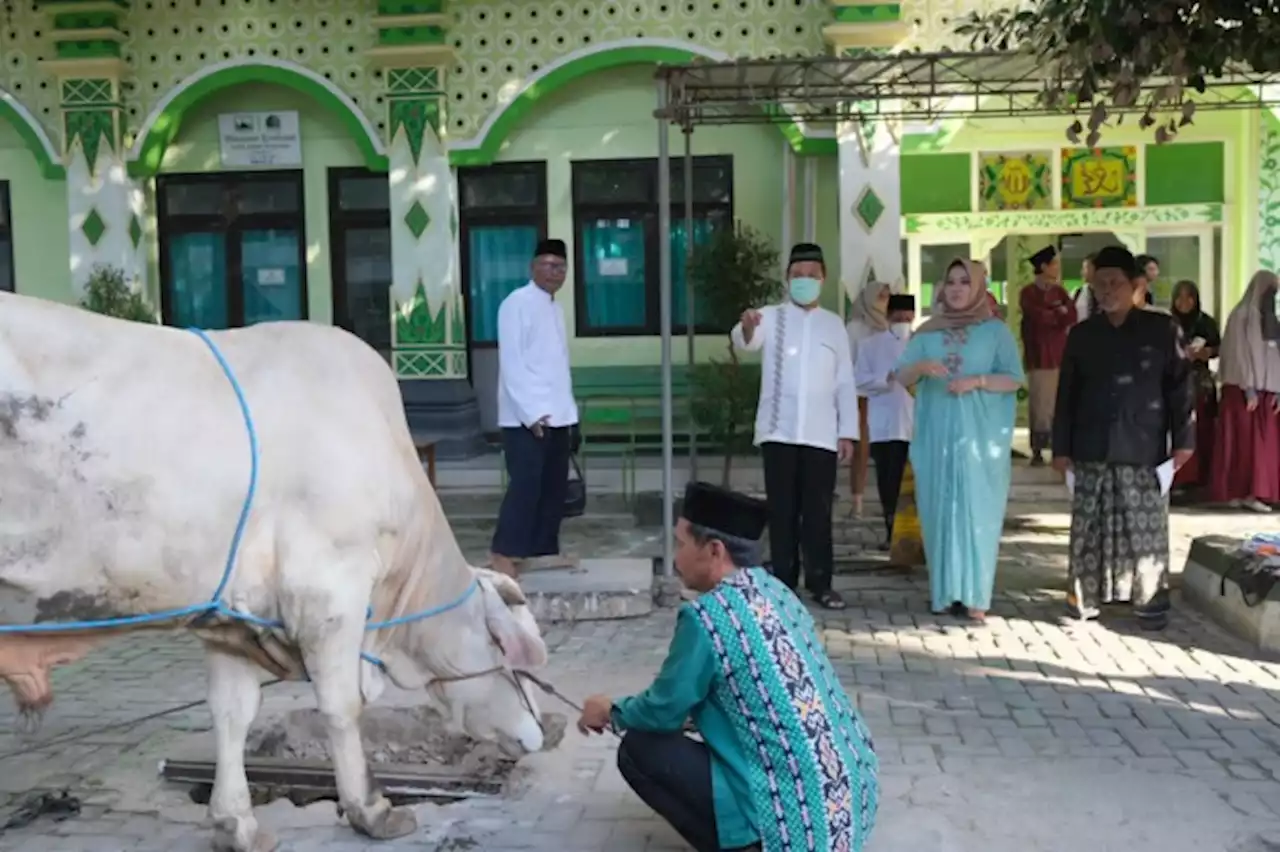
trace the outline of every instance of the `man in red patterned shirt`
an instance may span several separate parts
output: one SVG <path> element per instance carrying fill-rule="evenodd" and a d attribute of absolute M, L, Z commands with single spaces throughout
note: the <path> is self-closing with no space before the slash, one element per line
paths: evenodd
<path fill-rule="evenodd" d="M 1035 274 L 1035 283 L 1023 288 L 1020 294 L 1021 328 L 1028 383 L 1032 459 L 1031 464 L 1038 467 L 1044 464 L 1043 452 L 1049 448 L 1060 367 L 1069 330 L 1077 318 L 1076 309 L 1068 293 L 1060 284 L 1060 261 L 1055 248 L 1051 244 L 1037 252 L 1030 258 Z"/>

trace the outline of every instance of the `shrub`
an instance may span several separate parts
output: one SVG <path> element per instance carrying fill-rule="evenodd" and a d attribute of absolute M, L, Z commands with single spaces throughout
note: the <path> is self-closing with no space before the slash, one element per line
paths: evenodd
<path fill-rule="evenodd" d="M 156 312 L 148 303 L 144 295 L 132 286 L 126 279 L 124 270 L 114 266 L 96 265 L 91 272 L 81 304 L 85 309 L 108 316 L 143 323 L 156 324 L 158 320 Z"/>

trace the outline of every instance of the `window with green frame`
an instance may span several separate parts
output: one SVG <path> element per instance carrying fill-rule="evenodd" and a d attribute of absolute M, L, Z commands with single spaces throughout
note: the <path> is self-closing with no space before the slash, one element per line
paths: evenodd
<path fill-rule="evenodd" d="M 658 163 L 656 159 L 579 161 L 572 164 L 572 187 L 575 240 L 574 270 L 577 336 L 651 336 L 660 334 L 660 247 L 658 229 Z M 721 228 L 733 227 L 732 160 L 730 156 L 694 157 L 692 238 L 696 248 Z M 689 317 L 686 278 L 688 229 L 685 221 L 683 160 L 671 161 L 671 221 L 670 234 L 673 325 L 684 329 Z M 707 322 L 705 305 L 694 295 L 694 329 L 700 333 L 724 333 Z"/>

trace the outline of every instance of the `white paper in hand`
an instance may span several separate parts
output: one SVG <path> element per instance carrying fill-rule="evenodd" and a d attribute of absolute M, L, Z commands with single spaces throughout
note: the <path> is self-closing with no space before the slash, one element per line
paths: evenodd
<path fill-rule="evenodd" d="M 1166 496 L 1169 494 L 1175 474 L 1174 463 L 1173 459 L 1169 458 L 1156 468 L 1156 473 L 1160 486 L 1162 496 Z"/>
<path fill-rule="evenodd" d="M 1068 468 L 1065 474 L 1065 484 L 1069 494 L 1074 495 L 1074 485 L 1075 483 L 1073 469 Z"/>

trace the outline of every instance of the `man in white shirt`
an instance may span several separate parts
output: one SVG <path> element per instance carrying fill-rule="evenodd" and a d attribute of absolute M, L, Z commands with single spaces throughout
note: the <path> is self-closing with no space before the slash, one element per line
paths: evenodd
<path fill-rule="evenodd" d="M 855 365 L 855 380 L 859 394 L 868 398 L 868 427 L 871 457 L 874 462 L 878 492 L 884 516 L 886 538 L 881 550 L 887 550 L 892 539 L 894 519 L 913 430 L 914 414 L 914 399 L 905 387 L 895 380 L 894 370 L 906 347 L 915 317 L 915 301 L 912 295 L 893 294 L 888 303 L 889 328 L 864 339 L 859 345 L 859 357 Z"/>
<path fill-rule="evenodd" d="M 794 590 L 798 585 L 802 552 L 806 587 L 820 605 L 829 609 L 844 609 L 844 600 L 831 588 L 833 568 L 832 510 L 838 463 L 849 460 L 858 436 L 858 410 L 848 336 L 839 315 L 818 306 L 826 270 L 820 247 L 805 242 L 792 248 L 788 269 L 788 298 L 782 304 L 747 310 L 730 334 L 734 346 L 743 351 L 763 351 L 761 389 L 754 440 L 761 449 L 770 515 L 770 545 L 773 574 Z"/>
<path fill-rule="evenodd" d="M 569 355 L 562 311 L 554 299 L 564 282 L 567 270 L 565 242 L 549 238 L 540 242 L 535 250 L 530 283 L 512 292 L 500 305 L 498 316 L 499 377 L 498 388 L 498 412 L 509 481 L 491 545 L 491 567 L 513 577 L 518 575 L 518 562 L 537 558 L 548 566 L 572 564 L 560 554 L 559 533 L 567 491 L 569 458 L 577 439 L 578 410 L 572 389 Z"/>

